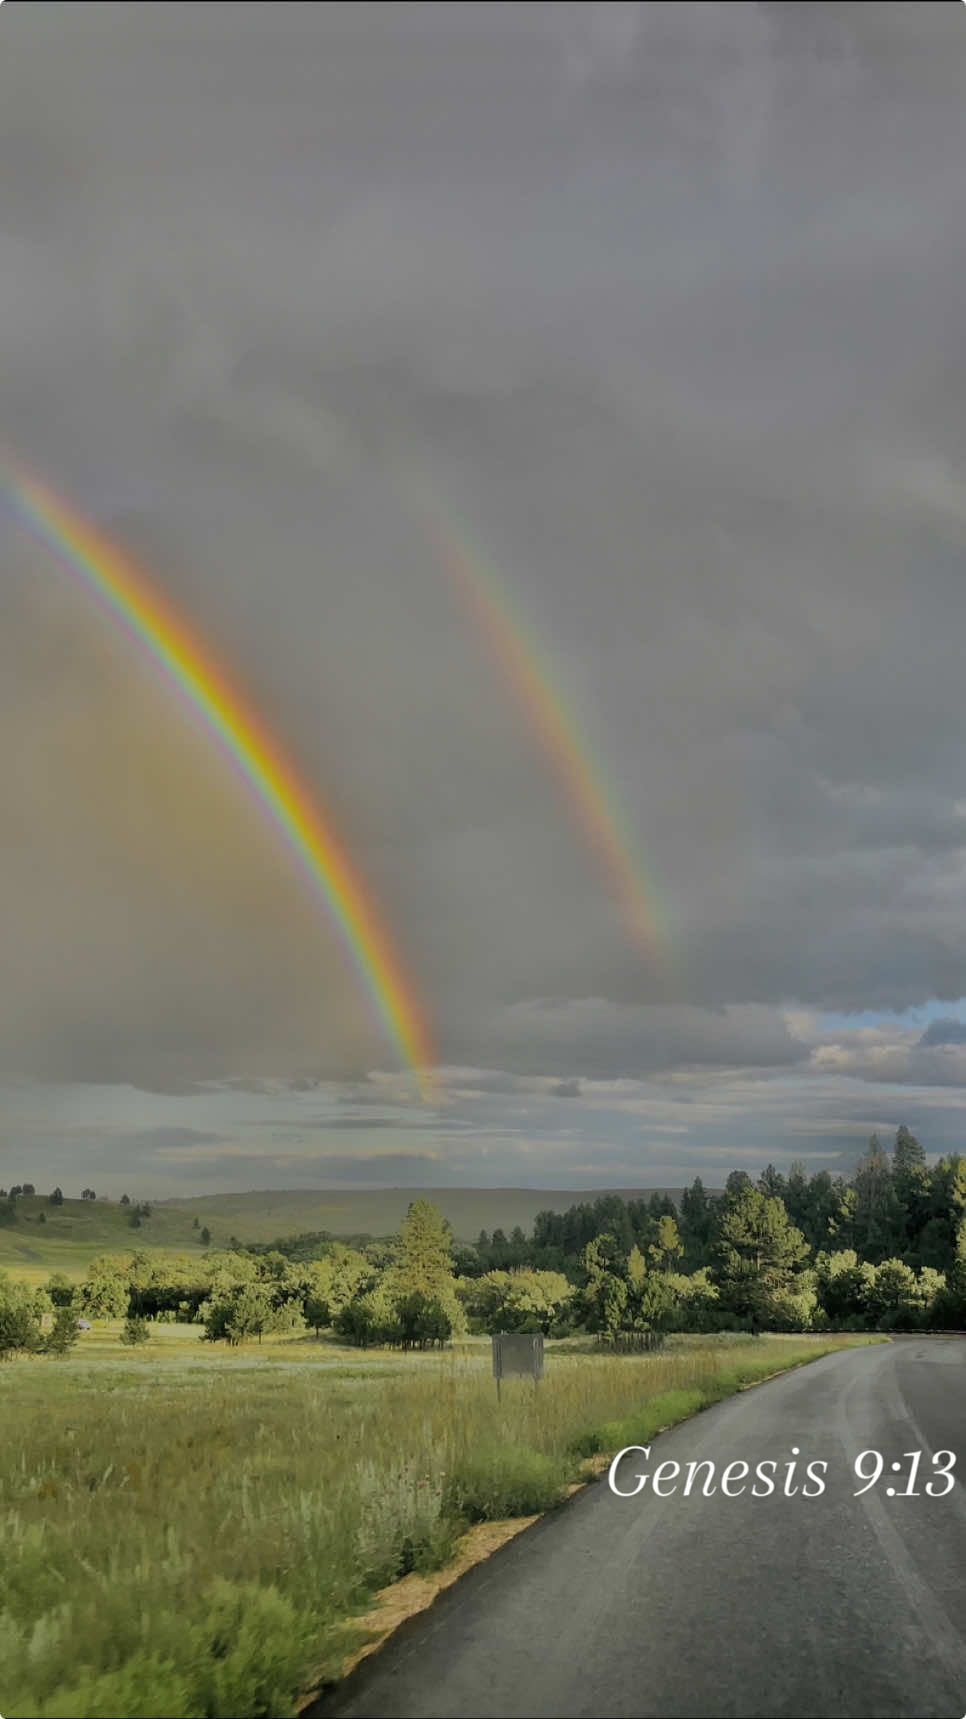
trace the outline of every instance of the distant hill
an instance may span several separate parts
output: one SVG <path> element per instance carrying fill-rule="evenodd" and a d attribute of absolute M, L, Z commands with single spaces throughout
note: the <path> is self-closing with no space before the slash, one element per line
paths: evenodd
<path fill-rule="evenodd" d="M 353 1190 L 286 1190 L 204 1196 L 173 1202 L 157 1209 L 178 1210 L 210 1227 L 214 1239 L 223 1241 L 233 1232 L 243 1241 L 267 1241 L 289 1234 L 325 1230 L 335 1235 L 388 1235 L 397 1231 L 411 1201 L 423 1197 L 438 1205 L 450 1222 L 457 1240 L 474 1241 L 482 1229 L 502 1228 L 508 1233 L 516 1224 L 529 1232 L 539 1210 L 562 1211 L 610 1193 L 625 1198 L 649 1198 L 653 1192 L 668 1193 L 678 1202 L 683 1190 L 646 1188 L 574 1190 L 510 1188 L 400 1188 Z"/>
<path fill-rule="evenodd" d="M 89 1261 L 101 1253 L 160 1247 L 182 1251 L 201 1251 L 200 1230 L 207 1220 L 199 1216 L 199 1230 L 193 1228 L 194 1213 L 181 1211 L 177 1207 L 151 1203 L 151 1216 L 142 1219 L 139 1228 L 131 1225 L 133 1208 L 104 1200 L 88 1201 L 65 1198 L 61 1205 L 51 1206 L 46 1196 L 18 1197 L 14 1223 L 0 1223 L 0 1269 L 36 1282 L 46 1278 L 52 1271 L 61 1271 L 72 1277 L 84 1276 Z"/>
<path fill-rule="evenodd" d="M 438 1205 L 450 1221 L 457 1240 L 474 1242 L 481 1229 L 503 1228 L 507 1234 L 517 1225 L 529 1232 L 539 1210 L 562 1211 L 610 1192 L 628 1200 L 665 1192 L 678 1201 L 682 1189 L 629 1189 L 563 1190 L 512 1188 L 470 1189 L 399 1188 L 354 1190 L 269 1190 L 151 1202 L 151 1215 L 132 1227 L 132 1208 L 104 1200 L 65 1199 L 62 1205 L 52 1207 L 45 1196 L 19 1197 L 14 1223 L 0 1223 L 0 1269 L 39 1283 L 56 1270 L 75 1278 L 83 1276 L 90 1261 L 101 1253 L 157 1248 L 192 1252 L 201 1249 L 201 1229 L 210 1230 L 212 1246 L 226 1246 L 232 1236 L 243 1242 L 267 1242 L 290 1235 L 325 1230 L 336 1236 L 387 1236 L 397 1231 L 411 1201 L 424 1196 Z"/>

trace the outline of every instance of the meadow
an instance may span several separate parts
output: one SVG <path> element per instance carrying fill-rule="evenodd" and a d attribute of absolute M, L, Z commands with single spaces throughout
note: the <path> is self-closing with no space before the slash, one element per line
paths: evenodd
<path fill-rule="evenodd" d="M 119 1324 L 105 1323 L 84 1334 L 68 1356 L 21 1357 L 0 1367 L 0 1409 L 6 1434 L 0 1454 L 0 1509 L 4 1552 L 0 1581 L 0 1710 L 10 1719 L 116 1719 L 117 1715 L 236 1717 L 291 1714 L 301 1693 L 337 1676 L 360 1631 L 358 1619 L 374 1593 L 409 1572 L 433 1569 L 451 1557 L 470 1523 L 530 1514 L 558 1504 L 590 1455 L 639 1441 L 758 1378 L 863 1339 L 854 1337 L 672 1338 L 663 1353 L 614 1357 L 582 1338 L 547 1344 L 547 1372 L 539 1386 L 513 1381 L 497 1402 L 487 1339 L 468 1339 L 441 1353 L 364 1352 L 305 1335 L 227 1349 L 201 1343 L 197 1327 L 155 1325 L 143 1350 L 124 1349 Z"/>

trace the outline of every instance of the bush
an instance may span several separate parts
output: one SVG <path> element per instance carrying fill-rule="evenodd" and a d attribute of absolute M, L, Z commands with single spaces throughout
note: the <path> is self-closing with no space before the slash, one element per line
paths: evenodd
<path fill-rule="evenodd" d="M 508 1444 L 494 1444 L 475 1449 L 458 1461 L 450 1480 L 448 1497 L 451 1507 L 471 1522 L 501 1519 L 538 1513 L 550 1509 L 562 1501 L 571 1470 L 563 1461 L 524 1446 Z"/>
<path fill-rule="evenodd" d="M 150 1335 L 147 1320 L 137 1315 L 131 1314 L 126 1318 L 120 1337 L 120 1341 L 130 1346 L 142 1345 L 148 1341 Z"/>
<path fill-rule="evenodd" d="M 0 1273 L 0 1359 L 19 1351 L 37 1351 L 42 1345 L 41 1319 L 45 1312 L 49 1312 L 50 1303 L 44 1292 L 30 1289 L 27 1285 L 9 1279 L 5 1273 Z"/>

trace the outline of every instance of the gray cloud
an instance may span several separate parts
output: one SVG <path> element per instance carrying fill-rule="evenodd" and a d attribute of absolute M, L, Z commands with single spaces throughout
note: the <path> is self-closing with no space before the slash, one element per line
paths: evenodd
<path fill-rule="evenodd" d="M 919 1041 L 920 1047 L 949 1046 L 957 1046 L 966 1045 L 966 1022 L 947 1018 L 933 1020 L 923 1033 Z"/>
<path fill-rule="evenodd" d="M 3 417 L 22 457 L 122 539 L 212 642 L 343 828 L 425 998 L 460 1102 L 501 1108 L 579 1094 L 586 1122 L 589 1080 L 715 1082 L 762 1070 L 810 1113 L 824 1150 L 823 1081 L 960 1086 L 956 1033 L 810 1038 L 789 1025 L 790 1009 L 898 1011 L 966 994 L 966 797 L 961 780 L 964 500 L 956 459 L 966 437 L 962 320 L 966 39 L 958 6 L 397 6 L 93 6 L 2 9 L 0 367 Z M 0 792 L 4 802 L 0 1069 L 36 1081 L 130 1085 L 204 1106 L 198 1083 L 287 1079 L 354 1104 L 366 1075 L 382 1069 L 401 1119 L 408 1097 L 336 935 L 268 823 L 138 654 L 0 510 Z M 609 787 L 672 954 L 670 979 L 641 963 L 572 807 L 502 666 L 437 561 L 412 501 L 418 491 L 479 567 L 496 569 Z M 625 1167 L 612 1116 L 597 1143 Z M 520 1176 L 533 1165 L 515 1123 Z"/>

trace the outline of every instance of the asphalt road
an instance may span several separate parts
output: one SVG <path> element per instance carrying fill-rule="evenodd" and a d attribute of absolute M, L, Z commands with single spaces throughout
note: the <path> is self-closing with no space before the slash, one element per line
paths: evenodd
<path fill-rule="evenodd" d="M 794 1719 L 962 1719 L 966 1712 L 966 1338 L 901 1338 L 893 1344 L 839 1353 L 735 1397 L 655 1440 L 650 1460 L 625 1458 L 617 1483 L 626 1487 L 663 1460 L 716 1462 L 717 1491 L 682 1496 L 684 1469 L 673 1496 L 655 1497 L 650 1481 L 638 1497 L 617 1498 L 603 1479 L 479 1566 L 311 1711 L 318 1719 L 352 1715 L 373 1719 L 526 1719 L 627 1716 L 684 1719 L 765 1716 Z M 887 1484 L 906 1488 L 913 1450 L 924 1452 L 917 1485 L 934 1480 L 933 1453 L 955 1451 L 957 1482 L 948 1496 L 887 1497 Z M 782 1489 L 793 1444 L 801 1453 L 795 1479 L 801 1485 L 806 1461 L 828 1461 L 824 1494 L 786 1497 Z M 880 1450 L 890 1471 L 862 1497 L 851 1465 L 860 1450 Z M 724 1464 L 741 1459 L 753 1469 L 742 1496 L 726 1497 L 719 1486 Z M 779 1462 L 776 1494 L 755 1498 L 748 1490 L 759 1460 Z"/>

